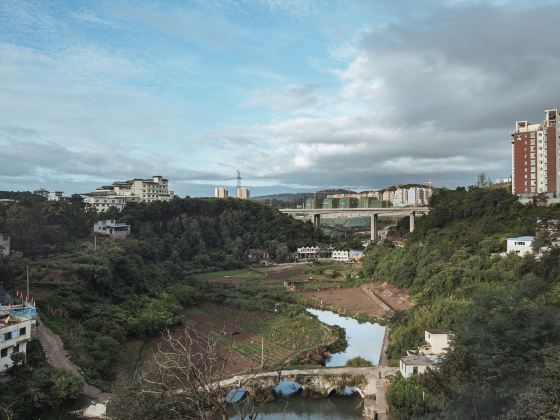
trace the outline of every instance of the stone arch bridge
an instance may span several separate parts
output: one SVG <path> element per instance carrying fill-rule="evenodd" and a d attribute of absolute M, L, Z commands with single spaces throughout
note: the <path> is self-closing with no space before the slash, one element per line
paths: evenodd
<path fill-rule="evenodd" d="M 291 381 L 296 382 L 302 386 L 302 395 L 314 398 L 326 397 L 334 391 L 340 392 L 347 386 L 352 388 L 365 399 L 377 398 L 379 393 L 383 391 L 384 378 L 397 372 L 398 368 L 380 366 L 378 367 L 369 367 L 353 368 L 349 367 L 287 370 L 261 373 L 250 375 L 241 375 L 221 381 L 220 387 L 227 390 L 242 387 L 253 395 L 269 392 L 281 381 Z"/>

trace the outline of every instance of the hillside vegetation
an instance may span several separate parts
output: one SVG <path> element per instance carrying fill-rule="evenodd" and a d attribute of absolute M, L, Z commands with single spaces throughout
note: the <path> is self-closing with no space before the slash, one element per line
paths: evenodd
<path fill-rule="evenodd" d="M 560 208 L 556 206 L 521 205 L 506 190 L 470 189 L 442 190 L 433 197 L 430 214 L 418 220 L 416 229 L 403 248 L 393 248 L 388 244 L 377 247 L 367 255 L 364 264 L 366 271 L 376 280 L 388 281 L 398 286 L 408 287 L 417 304 L 414 308 L 393 318 L 389 357 L 395 359 L 421 344 L 425 328 L 451 328 L 457 335 L 454 351 L 449 354 L 438 371 L 423 376 L 420 381 L 397 381 L 388 398 L 394 418 L 431 417 L 460 418 L 558 418 L 560 411 L 560 381 L 552 379 L 560 374 L 560 282 L 560 252 L 555 248 L 540 258 L 496 255 L 506 250 L 506 237 L 534 234 L 537 217 L 560 218 Z"/>
<path fill-rule="evenodd" d="M 88 380 L 105 388 L 116 378 L 115 366 L 128 362 L 127 344 L 132 340 L 140 341 L 157 334 L 163 329 L 181 323 L 184 310 L 201 301 L 219 299 L 215 290 L 205 282 L 193 279 L 193 273 L 242 267 L 247 264 L 247 249 L 255 247 L 267 248 L 274 257 L 283 258 L 298 245 L 315 243 L 318 234 L 310 223 L 305 224 L 268 207 L 247 201 L 204 199 L 175 199 L 170 202 L 132 205 L 122 211 L 102 215 L 86 210 L 79 201 L 49 202 L 38 197 L 24 196 L 17 203 L 0 208 L 0 231 L 12 235 L 14 253 L 9 257 L 0 257 L 0 279 L 12 290 L 23 290 L 25 261 L 22 255 L 32 255 L 32 294 L 38 297 L 38 306 L 43 320 L 60 334 L 73 357 L 82 368 Z M 129 239 L 116 242 L 98 239 L 97 252 L 93 250 L 92 222 L 99 218 L 112 218 L 132 224 L 132 233 Z"/>

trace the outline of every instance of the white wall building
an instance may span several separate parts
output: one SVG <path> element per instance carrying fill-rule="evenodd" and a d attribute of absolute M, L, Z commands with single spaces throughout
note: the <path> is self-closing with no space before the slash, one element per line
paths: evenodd
<path fill-rule="evenodd" d="M 17 352 L 26 353 L 27 347 L 27 343 L 31 338 L 31 319 L 27 319 L 10 316 L 5 312 L 0 319 L 0 372 L 4 372 L 13 365 L 11 358 L 12 354 Z"/>
<path fill-rule="evenodd" d="M 229 190 L 226 188 L 221 187 L 218 187 L 214 188 L 214 198 L 221 198 L 223 199 L 228 198 L 229 194 Z"/>
<path fill-rule="evenodd" d="M 236 192 L 236 196 L 239 200 L 240 199 L 246 200 L 250 198 L 250 191 L 248 188 L 242 187 L 237 187 Z"/>
<path fill-rule="evenodd" d="M 86 205 L 96 209 L 96 211 L 100 212 L 104 212 L 108 210 L 113 207 L 120 211 L 127 205 L 126 197 L 114 195 L 109 195 L 96 193 L 85 194 L 83 200 Z"/>
<path fill-rule="evenodd" d="M 408 203 L 408 191 L 407 189 L 397 188 L 394 193 L 393 207 L 403 207 L 407 205 Z"/>
<path fill-rule="evenodd" d="M 521 236 L 523 237 L 511 238 L 507 238 L 507 253 L 512 252 L 520 256 L 525 256 L 523 255 L 529 254 L 533 252 L 532 248 L 532 244 L 534 240 L 534 236 Z"/>
<path fill-rule="evenodd" d="M 59 201 L 63 199 L 63 192 L 59 191 L 55 191 L 53 192 L 49 192 L 47 196 L 47 199 L 50 201 Z"/>
<path fill-rule="evenodd" d="M 9 255 L 10 253 L 10 235 L 0 233 L 0 254 Z"/>
<path fill-rule="evenodd" d="M 425 341 L 419 348 L 419 353 L 423 355 L 442 355 L 446 353 L 451 347 L 451 342 L 454 338 L 454 334 L 451 330 L 447 329 L 430 329 L 425 331 Z"/>
<path fill-rule="evenodd" d="M 399 369 L 401 374 L 404 378 L 408 378 L 412 376 L 425 373 L 426 369 L 430 367 L 434 366 L 435 362 L 430 358 L 424 355 L 413 355 L 409 356 L 404 356 L 400 358 L 400 364 Z"/>
<path fill-rule="evenodd" d="M 342 262 L 348 262 L 349 260 L 349 252 L 346 250 L 338 251 L 340 250 L 335 250 L 333 251 L 332 252 L 331 258 L 333 261 Z"/>
<path fill-rule="evenodd" d="M 129 235 L 131 230 L 131 226 L 127 224 L 122 223 L 118 223 L 113 219 L 108 219 L 96 222 L 93 227 L 94 233 L 104 235 L 114 239 L 124 239 Z"/>
<path fill-rule="evenodd" d="M 145 179 L 137 178 L 125 181 L 118 181 L 109 186 L 104 186 L 97 189 L 96 192 L 110 196 L 121 196 L 126 198 L 126 202 L 142 202 L 169 201 L 174 197 L 174 193 L 168 189 L 168 180 L 160 176 L 154 176 L 150 179 Z"/>

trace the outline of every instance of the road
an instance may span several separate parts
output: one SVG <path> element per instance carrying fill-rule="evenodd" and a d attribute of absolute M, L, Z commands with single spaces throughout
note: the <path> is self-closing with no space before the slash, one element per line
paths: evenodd
<path fill-rule="evenodd" d="M 79 369 L 70 359 L 59 336 L 56 334 L 37 318 L 36 337 L 40 342 L 46 355 L 48 361 L 53 367 L 65 370 L 84 381 L 83 392 L 88 398 L 101 402 L 105 402 L 109 399 L 110 394 L 104 393 L 98 388 L 85 382 L 85 381 Z"/>

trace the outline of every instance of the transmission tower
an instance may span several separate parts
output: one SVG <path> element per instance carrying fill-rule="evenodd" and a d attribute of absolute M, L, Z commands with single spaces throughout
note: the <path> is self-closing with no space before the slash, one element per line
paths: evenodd
<path fill-rule="evenodd" d="M 242 184 L 242 178 L 240 174 L 240 171 L 238 170 L 236 170 L 237 174 L 236 178 L 237 180 L 237 187 L 238 189 L 241 188 Z"/>

